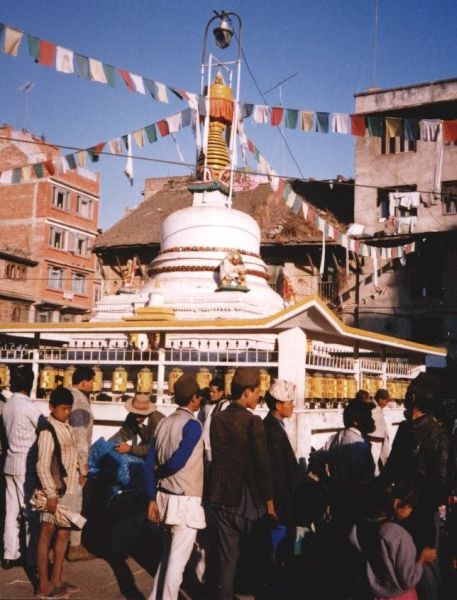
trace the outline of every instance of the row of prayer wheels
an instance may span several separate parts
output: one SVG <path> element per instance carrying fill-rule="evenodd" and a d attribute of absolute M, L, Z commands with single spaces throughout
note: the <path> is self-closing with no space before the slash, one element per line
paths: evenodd
<path fill-rule="evenodd" d="M 196 374 L 196 380 L 201 390 L 209 386 L 213 376 L 210 370 L 202 366 Z M 260 395 L 263 397 L 270 387 L 271 379 L 270 375 L 266 369 L 260 369 Z M 182 369 L 178 367 L 174 367 L 170 372 L 168 376 L 168 393 L 172 395 L 175 383 L 183 373 Z M 231 383 L 235 372 L 235 368 L 230 368 L 225 372 L 223 377 L 224 383 L 224 393 L 228 398 L 231 394 Z"/>
<path fill-rule="evenodd" d="M 355 376 L 342 374 L 326 373 L 316 371 L 310 374 L 307 372 L 305 397 L 309 400 L 348 400 L 354 398 L 358 390 L 357 380 Z M 405 396 L 406 390 L 409 384 L 408 380 L 403 380 L 389 379 L 386 384 L 390 397 L 394 400 L 403 400 Z M 362 384 L 361 389 L 366 390 L 373 398 L 379 388 L 383 388 L 383 379 L 379 376 L 369 376 L 364 374 L 362 377 Z"/>

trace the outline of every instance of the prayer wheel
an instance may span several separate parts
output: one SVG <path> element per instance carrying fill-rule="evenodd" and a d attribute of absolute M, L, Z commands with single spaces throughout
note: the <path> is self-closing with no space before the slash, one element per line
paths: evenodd
<path fill-rule="evenodd" d="M 9 370 L 8 366 L 4 364 L 0 364 L 0 389 L 2 389 L 8 386 L 9 382 Z"/>
<path fill-rule="evenodd" d="M 175 368 L 172 368 L 168 376 L 168 393 L 173 395 L 174 391 L 174 386 L 176 382 L 183 373 L 182 369 L 178 367 L 173 367 Z"/>
<path fill-rule="evenodd" d="M 103 372 L 101 368 L 97 366 L 96 365 L 93 369 L 95 375 L 93 380 L 92 387 L 92 392 L 97 393 L 97 392 L 101 392 L 103 387 Z"/>
<path fill-rule="evenodd" d="M 126 392 L 128 379 L 127 376 L 127 372 L 124 367 L 119 366 L 113 371 L 112 376 L 112 384 L 111 386 L 112 392 L 118 393 L 122 393 Z"/>
<path fill-rule="evenodd" d="M 396 399 L 395 392 L 395 388 L 394 381 L 390 379 L 388 379 L 386 383 L 386 388 L 389 394 L 390 398 L 394 400 Z"/>
<path fill-rule="evenodd" d="M 371 392 L 372 384 L 372 379 L 368 375 L 364 374 L 362 376 L 362 389 L 367 391 L 371 397 L 372 394 Z"/>
<path fill-rule="evenodd" d="M 235 371 L 234 367 L 226 371 L 224 375 L 224 393 L 226 397 L 230 397 L 231 395 L 231 384 Z"/>
<path fill-rule="evenodd" d="M 306 372 L 305 377 L 305 396 L 306 400 L 309 400 L 313 398 L 312 393 L 312 380 L 310 372 Z"/>
<path fill-rule="evenodd" d="M 323 398 L 323 389 L 324 383 L 322 374 L 319 372 L 314 372 L 311 376 L 311 398 L 319 400 Z"/>
<path fill-rule="evenodd" d="M 63 377 L 63 386 L 67 388 L 72 387 L 73 383 L 72 380 L 73 374 L 76 369 L 72 364 L 65 369 Z"/>
<path fill-rule="evenodd" d="M 264 397 L 267 391 L 268 391 L 270 387 L 271 379 L 270 375 L 266 369 L 260 369 L 260 396 Z"/>
<path fill-rule="evenodd" d="M 153 374 L 151 370 L 147 367 L 143 367 L 138 373 L 137 382 L 137 392 L 145 394 L 151 394 L 153 386 Z"/>
<path fill-rule="evenodd" d="M 207 367 L 201 367 L 197 373 L 196 376 L 197 385 L 198 384 L 200 389 L 203 389 L 209 387 L 212 377 L 212 375 L 210 371 Z"/>
<path fill-rule="evenodd" d="M 347 379 L 344 375 L 340 374 L 339 373 L 336 377 L 336 398 L 339 400 L 343 400 L 347 399 L 348 395 L 348 384 Z"/>
<path fill-rule="evenodd" d="M 46 390 L 50 390 L 54 389 L 55 385 L 56 370 L 51 366 L 47 365 L 40 371 L 39 380 L 39 388 Z"/>
<path fill-rule="evenodd" d="M 354 399 L 357 392 L 357 381 L 355 377 L 356 376 L 349 376 L 347 379 L 347 383 L 348 399 Z"/>
<path fill-rule="evenodd" d="M 337 397 L 337 381 L 335 376 L 331 373 L 327 373 L 325 376 L 326 385 L 327 391 L 327 399 L 332 400 L 336 399 Z"/>
<path fill-rule="evenodd" d="M 378 390 L 382 388 L 383 388 L 383 381 L 382 377 L 378 376 L 374 378 L 373 379 L 373 396 L 375 396 Z"/>

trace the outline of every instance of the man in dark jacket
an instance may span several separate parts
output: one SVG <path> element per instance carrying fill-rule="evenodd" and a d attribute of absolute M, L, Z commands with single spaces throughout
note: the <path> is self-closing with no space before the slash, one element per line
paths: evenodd
<path fill-rule="evenodd" d="M 381 477 L 385 483 L 411 481 L 415 485 L 418 495 L 418 503 L 411 519 L 409 526 L 419 553 L 426 546 L 438 548 L 439 524 L 438 508 L 446 503 L 449 438 L 446 430 L 434 419 L 433 412 L 439 403 L 441 390 L 440 381 L 431 374 L 422 373 L 409 384 L 405 400 L 405 412 L 406 420 L 400 424 L 392 446 L 392 450 Z M 439 589 L 440 579 L 437 560 L 424 566 L 423 576 L 417 587 L 417 592 L 420 600 L 434 600 L 439 598 Z"/>
<path fill-rule="evenodd" d="M 245 367 L 241 367 L 236 370 L 232 382 L 232 402 L 225 410 L 213 416 L 210 434 L 212 453 L 212 469 L 209 490 L 209 497 L 214 513 L 218 539 L 219 577 L 217 597 L 221 599 L 232 600 L 235 574 L 238 559 L 240 538 L 246 536 L 251 530 L 254 523 L 266 512 L 276 519 L 273 498 L 273 487 L 264 428 L 261 418 L 252 414 L 248 409 L 254 410 L 258 403 L 260 392 L 260 374 L 258 369 Z"/>

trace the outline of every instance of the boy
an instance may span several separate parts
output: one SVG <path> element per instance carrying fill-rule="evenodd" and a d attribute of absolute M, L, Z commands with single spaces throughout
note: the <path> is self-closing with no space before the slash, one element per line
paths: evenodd
<path fill-rule="evenodd" d="M 68 421 L 73 405 L 73 397 L 71 391 L 59 386 L 50 394 L 50 414 L 47 428 L 40 433 L 38 444 L 38 454 L 37 473 L 47 500 L 45 509 L 41 514 L 41 528 L 38 545 L 38 558 L 39 590 L 36 598 L 62 598 L 79 591 L 77 587 L 62 581 L 62 570 L 65 553 L 70 535 L 71 523 L 65 519 L 57 519 L 56 511 L 59 505 L 75 513 L 80 513 L 82 502 L 82 479 L 79 467 L 77 449 Z M 51 579 L 48 574 L 48 559 L 50 544 L 55 534 L 54 559 Z"/>

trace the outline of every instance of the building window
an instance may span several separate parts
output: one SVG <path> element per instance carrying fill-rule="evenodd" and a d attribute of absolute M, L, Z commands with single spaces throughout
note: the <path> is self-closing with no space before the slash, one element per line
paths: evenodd
<path fill-rule="evenodd" d="M 14 263 L 6 262 L 5 267 L 5 276 L 7 279 L 25 281 L 27 277 L 26 278 L 27 272 L 27 266 Z"/>
<path fill-rule="evenodd" d="M 77 214 L 82 217 L 88 219 L 92 218 L 92 200 L 88 197 L 81 195 L 77 195 Z"/>
<path fill-rule="evenodd" d="M 457 215 L 457 181 L 451 181 L 449 182 L 442 182 L 442 194 L 441 198 L 442 206 L 442 215 Z"/>
<path fill-rule="evenodd" d="M 88 253 L 88 238 L 83 236 L 75 236 L 75 244 L 74 248 L 75 254 L 86 257 Z"/>
<path fill-rule="evenodd" d="M 381 138 L 381 155 L 389 155 L 402 153 L 409 152 L 416 152 L 417 146 L 417 142 L 414 140 L 407 140 L 402 137 L 395 137 L 393 138 L 385 136 Z"/>
<path fill-rule="evenodd" d="M 414 202 L 416 206 L 413 206 L 413 202 L 408 194 L 415 191 L 416 186 L 397 186 L 399 187 L 378 188 L 377 197 L 377 203 L 379 210 L 379 221 L 382 222 L 392 218 L 418 217 L 417 216 L 417 200 L 420 197 L 416 195 Z"/>
<path fill-rule="evenodd" d="M 66 248 L 66 232 L 63 230 L 56 227 L 50 227 L 50 231 L 49 244 L 52 247 L 56 249 L 65 250 Z"/>
<path fill-rule="evenodd" d="M 74 321 L 74 315 L 73 315 L 69 313 L 62 313 L 60 316 L 60 322 L 65 323 L 75 322 Z"/>
<path fill-rule="evenodd" d="M 54 187 L 53 189 L 52 206 L 61 210 L 69 211 L 69 191 L 58 187 Z"/>
<path fill-rule="evenodd" d="M 64 272 L 62 268 L 54 267 L 48 267 L 48 287 L 54 289 L 63 289 L 63 276 Z"/>
<path fill-rule="evenodd" d="M 72 291 L 78 294 L 85 294 L 86 292 L 86 283 L 87 279 L 86 275 L 79 273 L 73 273 L 72 278 Z"/>
<path fill-rule="evenodd" d="M 99 286 L 95 286 L 97 287 L 94 287 L 94 303 L 98 303 L 101 299 L 101 289 Z"/>
<path fill-rule="evenodd" d="M 52 322 L 51 321 L 51 313 L 48 311 L 36 311 L 35 316 L 35 322 L 40 323 Z"/>
<path fill-rule="evenodd" d="M 11 321 L 16 322 L 23 322 L 27 321 L 27 315 L 28 311 L 27 307 L 21 304 L 14 304 L 12 305 L 11 316 Z"/>

